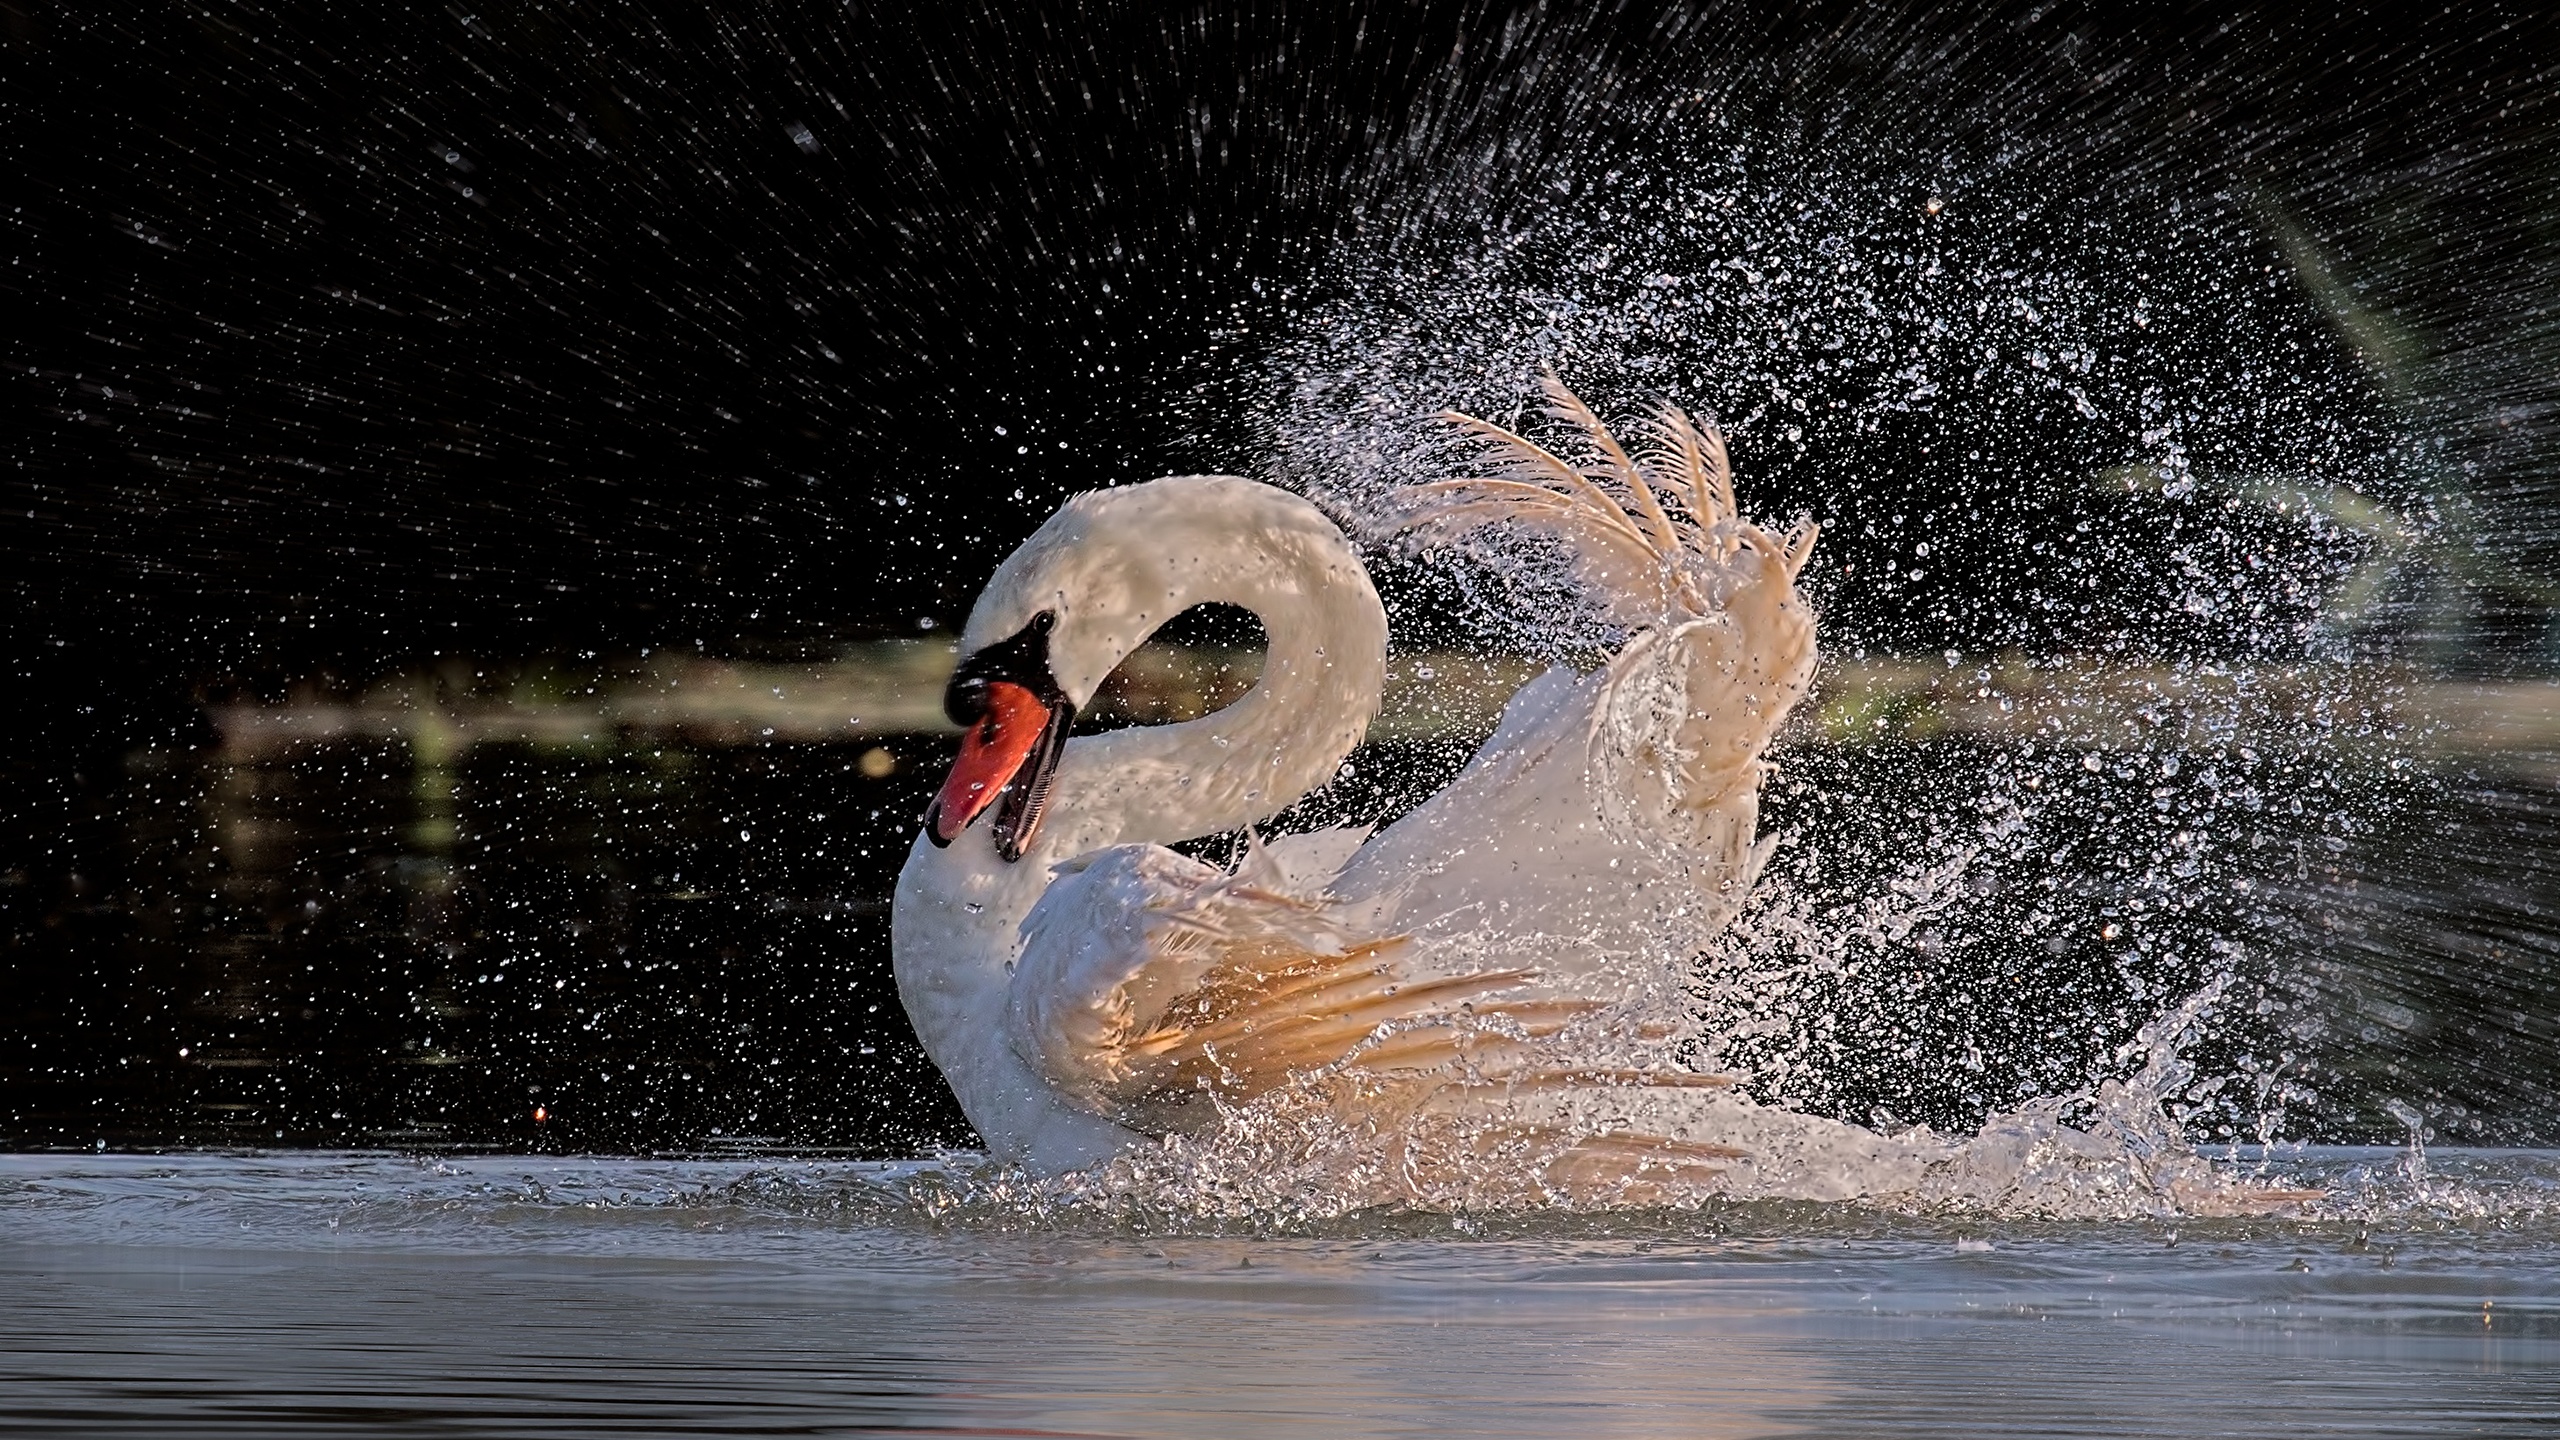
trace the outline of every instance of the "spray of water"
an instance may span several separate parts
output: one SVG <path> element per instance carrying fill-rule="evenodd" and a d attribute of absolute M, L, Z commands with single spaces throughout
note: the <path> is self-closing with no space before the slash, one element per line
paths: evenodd
<path fill-rule="evenodd" d="M 1821 519 L 1826 553 L 1811 577 L 1837 679 L 1889 655 L 1942 670 L 1931 684 L 2004 709 L 2037 684 L 2062 697 L 1973 743 L 1927 743 L 1888 708 L 1828 707 L 1780 745 L 1768 816 L 1785 843 L 1738 918 L 1654 936 L 1649 1005 L 1680 1011 L 1673 1049 L 1744 1080 L 1716 1132 L 1749 1152 L 1700 1194 L 1877 1198 L 2079 1215 L 2242 1209 L 2303 1199 L 2242 1192 L 2197 1154 L 2198 1142 L 2271 1144 L 2322 1080 L 2308 1042 L 2322 1025 L 2278 893 L 2426 797 L 2369 703 L 2392 674 L 2371 661 L 2414 600 L 2395 540 L 2420 530 L 2425 446 L 2319 307 L 2301 232 L 2264 192 L 2073 170 L 2062 153 L 1994 155 L 1815 125 L 1740 80 L 1690 92 L 1611 148 L 1486 194 L 1441 182 L 1350 257 L 1263 378 L 1272 467 L 1392 554 L 1394 486 L 1447 473 L 1443 439 L 1421 418 L 1454 407 L 1516 424 L 1539 369 L 1553 367 L 1619 414 L 1665 398 L 1719 418 L 1733 438 L 1747 510 Z M 1126 1163 L 1110 1183 L 1211 1208 L 1553 1203 L 1488 1165 L 1436 1186 L 1379 1137 L 1326 1129 L 1322 1087 L 1235 1112 L 1217 1134 Z M 1471 643 L 1583 665 L 1626 638 L 1575 598 L 1551 551 L 1483 533 L 1413 556 L 1464 598 Z"/>

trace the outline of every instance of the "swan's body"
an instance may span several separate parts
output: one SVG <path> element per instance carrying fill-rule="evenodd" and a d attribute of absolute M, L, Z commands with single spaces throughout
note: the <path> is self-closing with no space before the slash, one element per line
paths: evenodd
<path fill-rule="evenodd" d="M 1638 463 L 1559 385 L 1553 410 L 1579 427 L 1593 452 L 1581 466 L 1463 416 L 1499 464 L 1490 477 L 1415 488 L 1403 529 L 1427 536 L 1495 524 L 1532 529 L 1563 542 L 1594 602 L 1631 637 L 1599 672 L 1551 671 L 1514 695 L 1496 732 L 1451 786 L 1374 839 L 1342 831 L 1258 845 L 1231 875 L 1161 847 L 1260 821 L 1331 777 L 1375 714 L 1383 672 L 1386 619 L 1358 557 L 1333 523 L 1297 496 L 1237 478 L 1180 478 L 1077 497 L 999 568 L 966 626 L 954 714 L 977 726 L 900 879 L 894 922 L 896 976 L 916 1029 L 994 1155 L 1050 1173 L 1092 1165 L 1156 1135 L 1200 1129 L 1226 1106 L 1291 1089 L 1352 1130 L 1402 1146 L 1397 1164 L 1483 1162 L 1505 1146 L 1533 1153 L 1534 1183 L 1575 1190 L 1709 1174 L 1744 1156 L 1749 1107 L 1669 1058 L 1682 1022 L 1678 972 L 1699 939 L 1730 917 L 1766 855 L 1755 839 L 1760 750 L 1810 681 L 1813 623 L 1793 585 L 1811 530 L 1778 539 L 1736 517 L 1719 437 L 1666 410 L 1654 452 Z M 1066 741 L 1046 778 L 1036 757 L 1114 666 L 1164 620 L 1207 601 L 1253 610 L 1271 638 L 1263 679 L 1242 701 L 1203 720 Z"/>
<path fill-rule="evenodd" d="M 1900 1137 L 1756 1106 L 1679 1063 L 1689 958 L 1739 907 L 1768 852 L 1756 835 L 1761 750 L 1811 680 L 1814 625 L 1793 584 L 1813 542 L 1809 525 L 1781 539 L 1737 517 L 1720 436 L 1666 408 L 1640 461 L 1552 378 L 1550 412 L 1577 430 L 1587 453 L 1573 464 L 1509 432 L 1458 416 L 1495 463 L 1487 476 L 1410 488 L 1400 529 L 1427 538 L 1498 525 L 1553 539 L 1624 642 L 1595 673 L 1552 670 L 1513 695 L 1496 731 L 1452 784 L 1381 834 L 1338 830 L 1249 846 L 1233 873 L 1186 858 L 1165 844 L 1252 825 L 1330 779 L 1375 716 L 1383 676 L 1386 618 L 1360 560 L 1335 525 L 1302 498 L 1239 478 L 1183 477 L 1077 497 L 1000 567 L 967 622 L 949 708 L 970 729 L 899 880 L 892 933 L 897 983 L 917 1032 L 995 1157 L 1053 1175 L 1204 1135 L 1230 1143 L 1225 1172 L 1271 1191 L 1305 1170 L 1346 1204 L 1409 1197 L 1463 1203 L 1656 1201 L 1728 1188 L 1807 1198 L 1910 1194 L 1986 1169 L 2065 1185 L 2130 1153 L 2032 1115 L 1960 1147 L 1920 1130 Z M 1209 601 L 1253 610 L 1271 639 L 1260 683 L 1228 709 L 1186 724 L 1065 738 L 1104 677 L 1163 621 Z M 2177 1206 L 2240 1213 L 2313 1197 L 2221 1183 L 2179 1151 L 2133 1172 Z"/>

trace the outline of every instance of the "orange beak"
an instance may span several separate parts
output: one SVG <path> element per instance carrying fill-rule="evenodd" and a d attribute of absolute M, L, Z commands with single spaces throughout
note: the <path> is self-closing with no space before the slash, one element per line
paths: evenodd
<path fill-rule="evenodd" d="M 1046 703 L 1029 688 L 1003 680 L 985 683 L 985 710 L 964 734 L 957 760 L 925 816 L 926 836 L 937 848 L 951 845 L 990 805 L 999 805 L 992 834 L 1001 857 L 1008 861 L 1019 860 L 1032 844 L 1045 811 L 1054 770 L 1074 719 L 1075 707 L 1062 698 Z"/>
<path fill-rule="evenodd" d="M 1015 635 L 980 650 L 957 666 L 945 695 L 945 712 L 965 730 L 952 770 L 924 816 L 926 839 L 936 847 L 948 847 L 992 806 L 996 811 L 991 835 L 1003 860 L 1018 861 L 1034 842 L 1057 766 L 1077 710 L 1049 677 L 1047 644 L 1057 616 L 1045 610 Z"/>
<path fill-rule="evenodd" d="M 986 711 L 964 735 L 958 757 L 927 815 L 928 829 L 936 845 L 949 845 L 998 799 L 1036 749 L 1049 722 L 1051 712 L 1026 686 L 996 680 L 985 685 Z"/>

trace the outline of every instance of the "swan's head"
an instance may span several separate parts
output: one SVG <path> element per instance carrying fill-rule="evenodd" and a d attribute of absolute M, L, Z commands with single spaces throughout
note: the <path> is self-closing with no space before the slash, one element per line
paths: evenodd
<path fill-rule="evenodd" d="M 1019 859 L 1039 825 L 1052 773 L 1074 719 L 1121 660 L 1175 615 L 1204 602 L 1226 602 L 1264 609 L 1271 586 L 1313 584 L 1277 576 L 1276 560 L 1315 558 L 1355 573 L 1372 609 L 1377 602 L 1338 528 L 1303 498 L 1241 477 L 1172 477 L 1073 497 L 1000 565 L 974 607 L 960 640 L 961 660 L 946 695 L 946 711 L 967 730 L 953 771 L 926 815 L 926 830 L 935 845 L 948 845 L 990 807 L 996 807 L 995 842 L 1006 859 Z M 1325 574 L 1321 565 L 1293 567 L 1291 573 Z"/>

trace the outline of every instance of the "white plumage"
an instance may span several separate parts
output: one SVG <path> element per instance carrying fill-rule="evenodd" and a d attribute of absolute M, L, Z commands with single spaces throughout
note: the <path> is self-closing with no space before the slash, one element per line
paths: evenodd
<path fill-rule="evenodd" d="M 973 821 L 987 781 L 951 785 L 901 877 L 895 920 L 897 978 L 920 1035 L 994 1153 L 1049 1172 L 1081 1167 L 1277 1094 L 1418 1166 L 1509 1167 L 1528 1190 L 1587 1198 L 1706 1183 L 1727 1166 L 1815 1161 L 1754 1152 L 1758 1112 L 1672 1059 L 1685 1022 L 1681 988 L 1693 946 L 1734 914 L 1767 853 L 1756 833 L 1761 750 L 1811 680 L 1815 627 L 1794 582 L 1814 539 L 1809 526 L 1778 536 L 1737 516 L 1721 437 L 1666 408 L 1634 456 L 1562 385 L 1549 380 L 1550 409 L 1583 449 L 1571 459 L 1462 415 L 1478 473 L 1399 492 L 1399 528 L 1422 544 L 1496 525 L 1560 543 L 1589 602 L 1628 637 L 1596 672 L 1549 671 L 1513 696 L 1494 735 L 1448 787 L 1377 836 L 1344 830 L 1250 846 L 1232 873 L 1179 856 L 1164 844 L 1257 822 L 1330 778 L 1375 714 L 1384 669 L 1385 617 L 1355 553 L 1332 523 L 1299 497 L 1236 478 L 1181 478 L 1078 497 L 998 570 L 963 633 L 979 679 L 1050 698 L 973 727 L 961 760 L 1021 792 L 993 825 Z M 1196 722 L 1068 740 L 1048 776 L 1011 768 L 1023 715 L 1068 716 L 1157 624 L 1210 600 L 1253 609 L 1271 638 L 1263 680 L 1238 704 Z M 1849 1126 L 1788 1129 L 1785 1145 L 1883 1159 L 1890 1143 Z"/>

